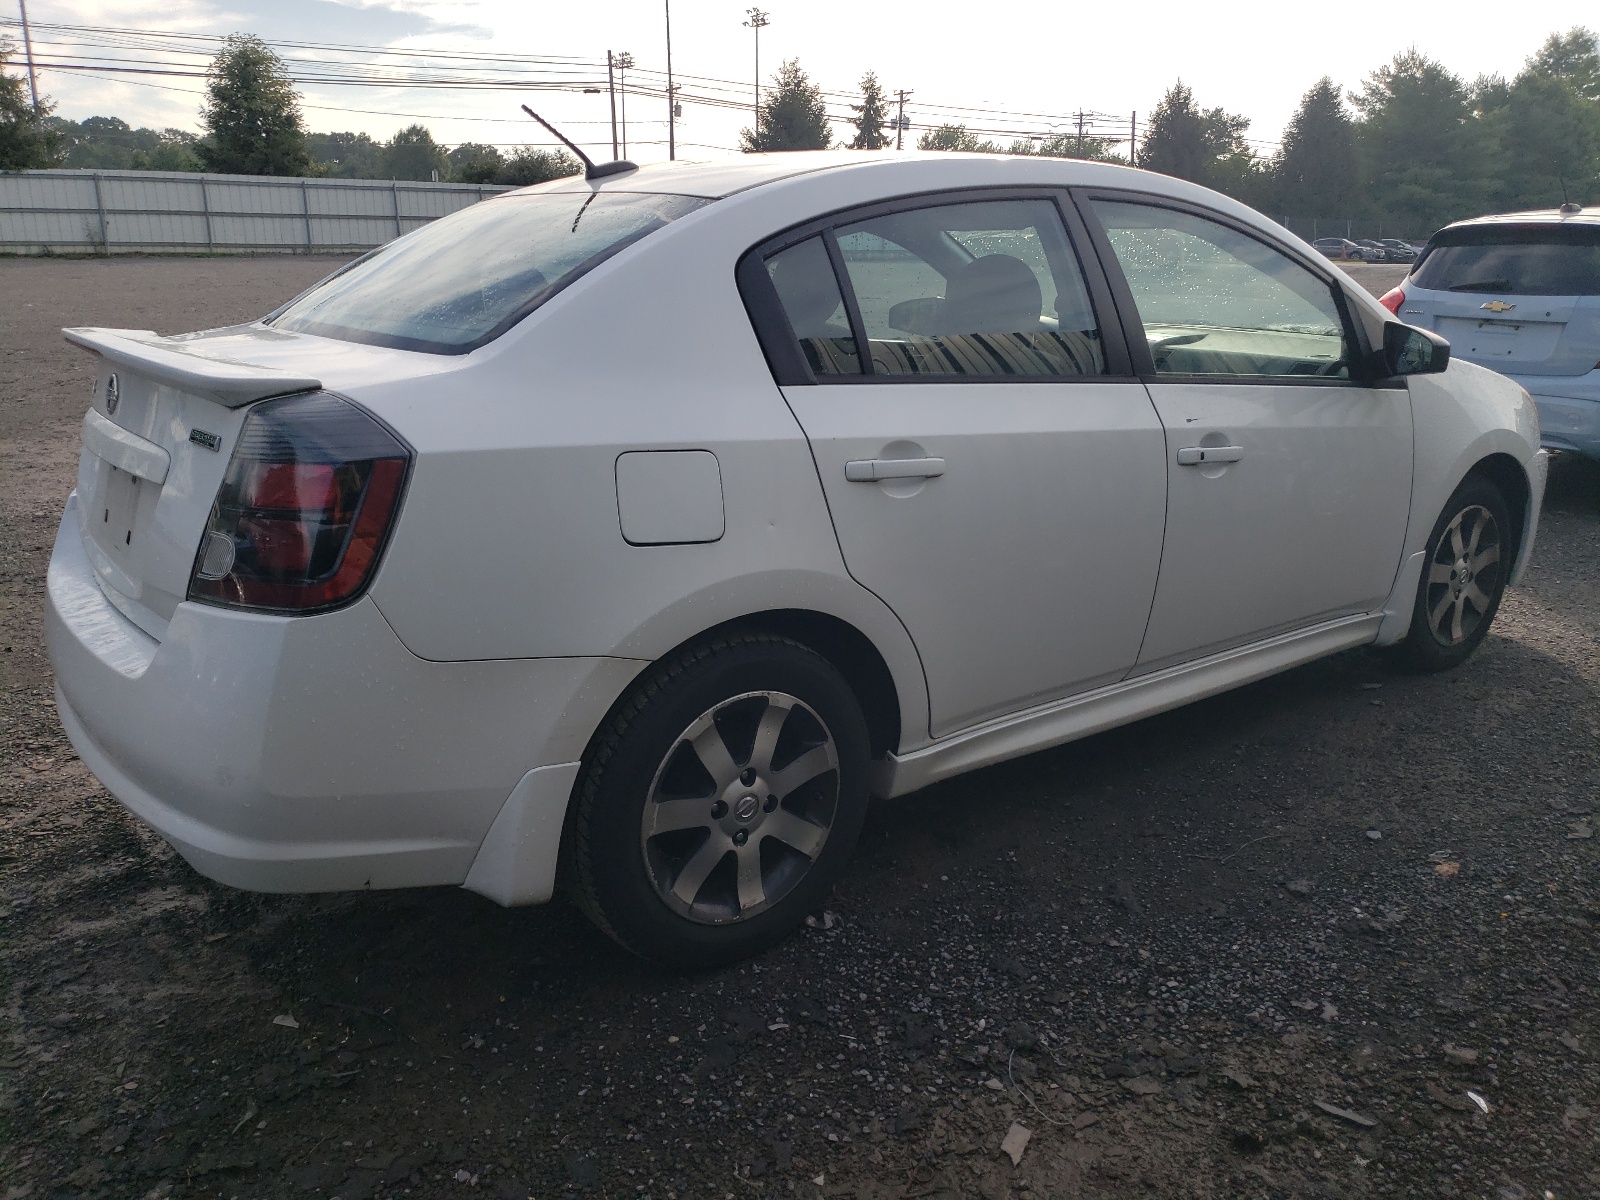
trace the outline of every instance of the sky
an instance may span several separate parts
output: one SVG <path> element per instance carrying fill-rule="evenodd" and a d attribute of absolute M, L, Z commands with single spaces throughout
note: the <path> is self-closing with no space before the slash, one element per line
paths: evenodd
<path fill-rule="evenodd" d="M 1475 0 L 1392 2 L 1349 0 L 1341 6 L 1148 0 L 1138 5 L 958 5 L 942 0 L 893 5 L 869 0 L 765 0 L 770 23 L 761 33 L 761 76 L 792 56 L 827 91 L 845 93 L 870 69 L 888 90 L 909 89 L 907 116 L 918 126 L 952 120 L 1039 135 L 1068 128 L 1079 109 L 1108 114 L 1102 127 L 1120 135 L 1135 111 L 1141 124 L 1164 90 L 1181 77 L 1202 105 L 1244 114 L 1258 152 L 1269 155 L 1304 92 L 1324 73 L 1349 90 L 1398 52 L 1414 46 L 1468 80 L 1489 72 L 1513 76 L 1550 33 L 1576 22 L 1575 10 L 1525 9 Z M 561 74 L 568 81 L 602 83 L 606 50 L 631 52 L 644 83 L 667 65 L 663 0 L 554 5 L 503 0 L 436 3 L 429 0 L 27 0 L 37 59 L 61 62 L 67 54 L 148 60 L 148 50 L 71 47 L 82 36 L 49 30 L 48 25 L 86 25 L 201 34 L 254 33 L 270 41 L 287 39 L 470 54 L 523 55 L 572 60 Z M 418 118 L 443 142 L 539 143 L 517 106 L 527 101 L 599 158 L 610 158 L 609 97 L 572 90 L 467 91 L 438 88 L 304 85 L 301 90 L 308 129 L 364 131 L 381 140 Z M 743 25 L 749 0 L 678 0 L 672 6 L 672 65 L 684 89 L 679 158 L 713 158 L 734 152 L 752 110 L 710 107 L 696 95 L 714 94 L 749 105 L 756 77 L 753 33 Z M 198 130 L 201 79 L 77 74 L 46 68 L 39 81 L 65 118 L 116 115 L 133 124 Z M 629 157 L 640 162 L 666 158 L 664 98 L 634 94 L 627 98 Z M 1006 117 L 952 109 L 1005 110 Z M 696 85 L 684 76 L 728 82 Z"/>

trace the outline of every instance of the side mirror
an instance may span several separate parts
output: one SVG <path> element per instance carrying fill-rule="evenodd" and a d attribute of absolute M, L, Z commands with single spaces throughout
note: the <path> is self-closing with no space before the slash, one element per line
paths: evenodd
<path fill-rule="evenodd" d="M 1386 322 L 1384 326 L 1383 371 L 1386 376 L 1403 376 L 1445 372 L 1450 359 L 1450 345 L 1447 340 L 1430 331 L 1396 322 Z"/>

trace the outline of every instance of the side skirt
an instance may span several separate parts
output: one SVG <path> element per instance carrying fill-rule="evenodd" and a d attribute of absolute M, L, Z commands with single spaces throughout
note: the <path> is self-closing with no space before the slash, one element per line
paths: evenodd
<path fill-rule="evenodd" d="M 903 756 L 890 755 L 875 765 L 872 794 L 885 798 L 903 795 L 958 774 L 1073 741 L 1237 687 L 1350 648 L 1374 642 L 1383 614 L 1367 614 L 1346 617 L 1131 679 L 965 730 Z"/>

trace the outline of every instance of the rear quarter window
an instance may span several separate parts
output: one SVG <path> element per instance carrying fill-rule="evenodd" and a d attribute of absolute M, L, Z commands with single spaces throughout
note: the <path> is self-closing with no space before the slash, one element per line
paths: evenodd
<path fill-rule="evenodd" d="M 393 241 L 303 294 L 268 320 L 274 328 L 403 349 L 446 354 L 465 353 L 497 337 L 577 277 L 619 251 L 710 201 L 704 198 L 677 195 L 610 192 L 514 193 L 482 202 Z"/>

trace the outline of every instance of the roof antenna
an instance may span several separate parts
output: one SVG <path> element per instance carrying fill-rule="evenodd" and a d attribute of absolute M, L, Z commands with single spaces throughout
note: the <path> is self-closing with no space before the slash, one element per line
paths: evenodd
<path fill-rule="evenodd" d="M 1572 215 L 1582 212 L 1582 206 L 1570 200 L 1564 177 L 1558 175 L 1558 179 L 1563 195 L 1563 203 L 1558 211 L 1564 215 Z"/>
<path fill-rule="evenodd" d="M 616 160 L 608 163 L 597 165 L 580 147 L 565 136 L 552 125 L 524 103 L 522 110 L 538 122 L 575 154 L 584 165 L 584 175 L 586 179 L 591 180 L 638 169 L 636 164 L 626 160 Z"/>

